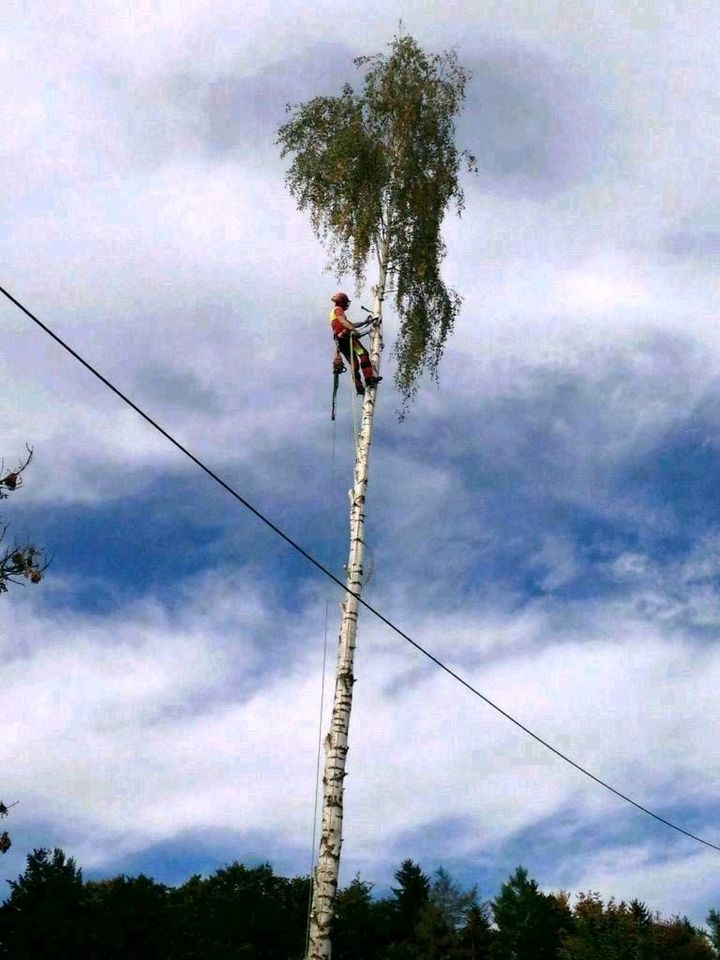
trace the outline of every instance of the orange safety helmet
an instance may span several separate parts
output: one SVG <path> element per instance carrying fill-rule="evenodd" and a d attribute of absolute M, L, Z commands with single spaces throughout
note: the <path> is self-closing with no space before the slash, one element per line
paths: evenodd
<path fill-rule="evenodd" d="M 338 305 L 345 303 L 349 304 L 351 302 L 350 299 L 346 293 L 342 291 L 339 291 L 331 297 L 331 301 Z"/>

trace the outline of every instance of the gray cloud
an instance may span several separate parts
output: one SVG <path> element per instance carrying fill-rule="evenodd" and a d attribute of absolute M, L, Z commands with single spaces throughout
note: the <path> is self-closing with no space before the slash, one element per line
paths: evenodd
<path fill-rule="evenodd" d="M 684 230 L 670 235 L 665 242 L 666 249 L 677 256 L 690 256 L 705 257 L 716 261 L 720 256 L 720 230 L 706 229 L 708 230 Z"/>
<path fill-rule="evenodd" d="M 553 59 L 527 46 L 506 47 L 491 49 L 467 61 L 473 74 L 464 111 L 458 125 L 461 142 L 478 158 L 481 189 L 513 196 L 548 197 L 594 175 L 604 161 L 603 152 L 610 123 L 606 108 L 599 102 L 590 77 L 568 63 Z"/>
<path fill-rule="evenodd" d="M 486 48 L 465 59 L 473 77 L 458 125 L 461 143 L 478 158 L 482 189 L 514 196 L 547 197 L 591 176 L 604 161 L 604 143 L 610 128 L 608 108 L 599 102 L 590 77 L 568 63 L 552 58 L 528 46 L 505 44 Z M 116 77 L 110 83 L 117 93 L 124 87 L 131 135 L 142 151 L 154 150 L 158 157 L 171 155 L 172 150 L 186 150 L 192 140 L 213 159 L 248 156 L 272 151 L 276 128 L 284 120 L 286 104 L 300 102 L 314 96 L 336 94 L 344 82 L 359 88 L 362 76 L 351 61 L 362 50 L 329 41 L 318 41 L 263 65 L 262 71 L 250 72 L 245 60 L 213 77 L 206 72 L 175 74 L 129 87 Z"/>
<path fill-rule="evenodd" d="M 191 371 L 180 371 L 164 365 L 144 365 L 135 370 L 134 379 L 135 387 L 146 400 L 155 406 L 177 409 L 187 407 L 202 415 L 211 415 L 218 414 L 222 408 L 221 400 L 218 393 L 205 386 L 197 375 Z"/>
<path fill-rule="evenodd" d="M 274 130 L 284 121 L 286 104 L 301 102 L 311 97 L 336 94 L 344 82 L 356 82 L 358 73 L 352 62 L 353 52 L 344 46 L 333 42 L 324 41 L 311 44 L 298 53 L 290 49 L 285 57 L 268 65 L 256 74 L 235 76 L 230 72 L 216 77 L 208 83 L 202 96 L 202 105 L 206 142 L 211 153 L 222 155 L 237 150 L 252 150 L 257 138 L 274 139 Z"/>

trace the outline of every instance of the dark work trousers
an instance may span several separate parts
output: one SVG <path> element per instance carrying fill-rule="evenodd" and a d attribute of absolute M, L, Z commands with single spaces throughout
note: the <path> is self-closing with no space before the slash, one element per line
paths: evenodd
<path fill-rule="evenodd" d="M 357 337 L 347 331 L 336 338 L 338 348 L 348 362 L 352 361 L 354 379 L 357 392 L 361 394 L 364 393 L 364 385 L 360 375 L 360 370 L 366 383 L 374 377 L 369 355 L 367 350 Z M 352 345 L 352 358 L 351 355 L 351 343 Z"/>

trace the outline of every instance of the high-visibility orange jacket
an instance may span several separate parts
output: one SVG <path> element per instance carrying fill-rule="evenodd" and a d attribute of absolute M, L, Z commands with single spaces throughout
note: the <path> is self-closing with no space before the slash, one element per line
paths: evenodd
<path fill-rule="evenodd" d="M 339 306 L 335 306 L 330 312 L 330 322 L 333 333 L 334 336 L 338 336 L 347 330 L 347 329 L 342 322 L 345 318 L 345 312 L 343 308 Z"/>

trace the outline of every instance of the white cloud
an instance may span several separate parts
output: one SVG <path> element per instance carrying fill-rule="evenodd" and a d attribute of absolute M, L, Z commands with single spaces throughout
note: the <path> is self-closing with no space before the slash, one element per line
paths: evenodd
<path fill-rule="evenodd" d="M 190 830 L 279 832 L 280 841 L 297 850 L 309 842 L 319 695 L 322 613 L 316 600 L 288 624 L 251 583 L 244 589 L 208 578 L 170 615 L 152 601 L 120 610 L 110 618 L 38 616 L 31 607 L 7 597 L 4 750 L 5 792 L 23 799 L 15 818 L 15 845 L 22 845 L 25 828 L 40 818 L 45 824 L 43 842 L 65 844 L 86 866 L 110 869 L 117 858 Z M 627 817 L 638 837 L 646 821 L 547 752 L 363 615 L 347 794 L 346 847 L 349 863 L 379 864 L 404 836 L 449 819 L 467 825 L 445 849 L 427 848 L 426 857 L 474 857 L 480 835 L 484 851 L 499 850 L 517 834 L 571 809 L 574 828 L 609 837 L 607 825 Z M 479 667 L 469 637 L 489 633 L 482 612 L 446 623 L 441 637 L 432 621 L 413 623 L 414 634 L 519 720 L 603 778 L 661 814 L 715 797 L 713 709 L 720 676 L 720 660 L 711 647 L 701 651 L 678 631 L 665 636 L 626 612 L 614 611 L 582 631 L 554 640 L 541 613 L 525 621 L 536 642 L 491 649 Z M 706 886 L 692 899 L 681 889 L 689 854 L 680 851 L 660 897 L 653 860 L 663 852 L 662 839 L 654 829 L 638 864 L 609 850 L 595 859 L 551 865 L 550 872 L 573 884 L 638 896 L 662 910 L 673 900 L 700 911 Z M 278 653 L 262 638 L 276 636 L 288 665 L 267 672 L 268 661 Z M 696 830 L 713 839 L 710 821 Z"/>
<path fill-rule="evenodd" d="M 676 852 L 671 859 L 658 858 L 657 851 L 643 844 L 633 848 L 608 849 L 597 856 L 584 857 L 585 862 L 577 864 L 571 875 L 574 891 L 600 890 L 606 900 L 610 897 L 629 902 L 637 897 L 665 916 L 688 915 L 695 923 L 703 923 L 709 910 L 717 901 L 717 888 L 714 878 L 717 853 L 700 849 L 684 853 Z M 644 890 L 642 896 L 637 895 L 640 889 Z"/>
<path fill-rule="evenodd" d="M 538 495 L 656 530 L 672 527 L 672 508 L 615 495 L 613 475 L 650 452 L 714 393 L 720 357 L 714 263 L 668 253 L 667 238 L 689 224 L 710 222 L 717 172 L 709 94 L 717 88 L 717 17 L 709 3 L 681 11 L 668 1 L 645 11 L 624 4 L 528 3 L 403 5 L 391 14 L 379 0 L 359 11 L 347 3 L 255 4 L 238 14 L 237 4 L 58 3 L 34 7 L 10 1 L 0 55 L 4 126 L 1 252 L 10 289 L 209 463 L 261 491 L 272 512 L 322 493 L 329 458 L 327 296 L 335 281 L 322 273 L 325 258 L 282 187 L 282 167 L 269 138 L 237 137 L 237 150 L 213 154 L 203 124 L 207 86 L 219 77 L 260 78 L 282 58 L 329 43 L 336 58 L 381 49 L 401 15 L 408 29 L 435 48 L 457 41 L 462 57 L 498 59 L 517 82 L 517 116 L 529 117 L 522 84 L 529 76 L 539 91 L 577 89 L 578 101 L 558 97 L 518 141 L 559 169 L 570 128 L 579 169 L 538 189 L 511 177 L 469 183 L 465 217 L 447 222 L 448 274 L 467 302 L 441 372 L 442 390 L 424 392 L 408 424 L 394 426 L 388 362 L 371 477 L 371 499 L 392 557 L 409 556 L 408 570 L 380 568 L 373 585 L 395 617 L 539 733 L 651 806 L 712 797 L 717 656 L 690 635 L 717 625 L 716 551 L 710 539 L 689 560 L 659 564 L 643 548 L 620 545 L 605 567 L 628 594 L 611 603 L 481 601 L 468 613 L 448 612 L 447 594 L 466 569 L 499 546 L 487 488 L 505 485 L 510 497 L 526 482 Z M 301 611 L 289 626 L 262 588 L 243 589 L 221 583 L 191 592 L 177 615 L 150 603 L 93 616 L 43 614 L 10 596 L 6 604 L 6 789 L 23 800 L 13 815 L 18 827 L 43 817 L 59 842 L 82 835 L 80 862 L 101 865 L 188 828 L 281 829 L 288 843 L 305 843 L 312 799 L 319 660 L 317 610 Z M 349 858 L 379 863 L 397 836 L 449 817 L 472 825 L 455 839 L 453 853 L 477 853 L 479 835 L 494 850 L 523 830 L 567 809 L 606 846 L 593 862 L 569 864 L 567 883 L 643 897 L 662 909 L 699 909 L 710 890 L 690 880 L 705 860 L 682 854 L 660 869 L 654 843 L 618 851 L 603 825 L 619 806 L 363 620 L 346 831 Z M 4 457 L 34 444 L 38 461 L 21 496 L 44 506 L 76 500 L 104 503 L 179 468 L 179 455 L 3 303 Z M 586 561 L 566 532 L 547 529 L 529 547 L 541 587 L 550 593 L 568 584 Z M 268 666 L 268 623 L 294 652 L 287 672 Z M 339 427 L 339 461 L 347 457 L 348 417 Z M 427 570 L 415 597 L 405 591 L 422 564 Z M 482 137 L 478 113 L 465 125 L 471 137 Z M 586 142 L 581 120 L 603 129 Z M 322 69 L 312 54 L 306 74 Z"/>

